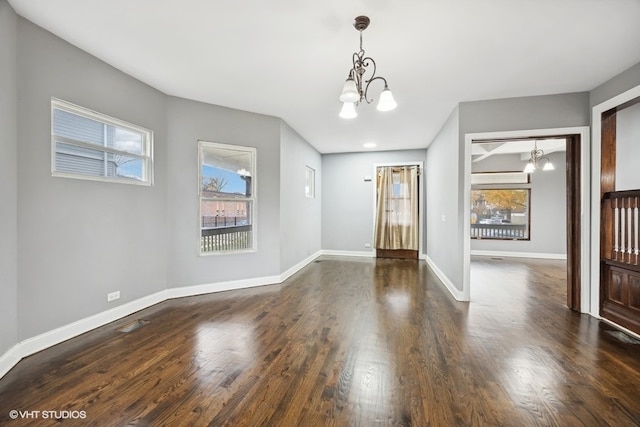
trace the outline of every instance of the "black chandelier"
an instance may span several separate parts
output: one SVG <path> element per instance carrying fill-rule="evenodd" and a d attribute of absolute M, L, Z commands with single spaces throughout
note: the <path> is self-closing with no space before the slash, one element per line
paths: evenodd
<path fill-rule="evenodd" d="M 380 95 L 377 106 L 377 111 L 389 111 L 395 109 L 397 105 L 389 88 L 386 79 L 375 75 L 376 71 L 376 64 L 373 58 L 365 56 L 365 52 L 362 46 L 362 33 L 368 26 L 370 22 L 369 18 L 365 16 L 359 16 L 355 18 L 354 27 L 360 32 L 360 48 L 358 52 L 354 53 L 352 58 L 353 66 L 349 71 L 348 77 L 343 87 L 339 100 L 343 102 L 343 106 L 340 112 L 340 117 L 345 118 L 353 118 L 357 116 L 355 107 L 364 101 L 369 104 L 374 100 L 368 98 L 368 89 L 371 83 L 376 80 L 380 80 L 384 82 L 384 88 Z M 364 76 L 368 66 L 372 65 L 370 77 L 366 80 Z"/>

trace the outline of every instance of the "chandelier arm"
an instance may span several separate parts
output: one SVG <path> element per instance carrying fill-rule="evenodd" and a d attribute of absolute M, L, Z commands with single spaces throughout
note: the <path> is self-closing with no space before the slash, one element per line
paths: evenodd
<path fill-rule="evenodd" d="M 373 102 L 373 99 L 369 100 L 367 96 L 368 89 L 370 84 L 374 81 L 378 80 L 382 80 L 384 83 L 385 87 L 388 87 L 386 79 L 380 76 L 373 77 L 372 75 L 372 78 L 366 81 L 366 84 L 365 89 L 363 95 L 367 103 L 369 103 Z"/>
<path fill-rule="evenodd" d="M 375 61 L 370 57 L 364 57 L 362 60 L 364 68 L 369 66 L 369 61 L 373 64 L 373 68 L 370 70 L 372 71 L 370 79 L 365 81 L 366 82 L 373 80 L 376 76 L 375 77 L 377 67 Z"/>

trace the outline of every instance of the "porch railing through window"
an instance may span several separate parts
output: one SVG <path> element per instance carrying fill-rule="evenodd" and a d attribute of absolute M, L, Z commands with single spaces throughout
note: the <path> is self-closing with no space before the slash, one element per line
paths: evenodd
<path fill-rule="evenodd" d="M 240 226 L 232 226 L 213 228 L 203 228 L 201 231 L 201 253 L 217 251 L 227 251 L 248 249 L 252 247 L 252 225 L 244 225 Z"/>
<path fill-rule="evenodd" d="M 480 239 L 494 239 L 517 240 L 527 239 L 527 224 L 483 224 L 477 223 L 475 224 L 471 224 L 471 238 Z"/>

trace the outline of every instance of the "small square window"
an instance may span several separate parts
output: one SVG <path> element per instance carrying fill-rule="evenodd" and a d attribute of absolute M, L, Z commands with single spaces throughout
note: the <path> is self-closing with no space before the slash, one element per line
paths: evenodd
<path fill-rule="evenodd" d="M 307 165 L 305 168 L 305 196 L 308 198 L 315 198 L 315 170 Z"/>

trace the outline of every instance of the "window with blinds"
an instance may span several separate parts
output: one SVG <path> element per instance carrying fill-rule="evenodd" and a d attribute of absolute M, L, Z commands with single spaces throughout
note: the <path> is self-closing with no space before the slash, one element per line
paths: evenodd
<path fill-rule="evenodd" d="M 153 133 L 149 130 L 87 109 L 58 99 L 52 99 L 51 105 L 52 125 L 52 175 L 64 177 L 148 185 L 152 185 L 152 155 Z"/>

